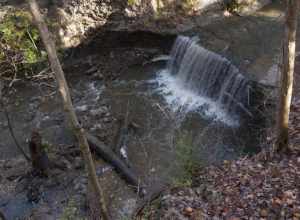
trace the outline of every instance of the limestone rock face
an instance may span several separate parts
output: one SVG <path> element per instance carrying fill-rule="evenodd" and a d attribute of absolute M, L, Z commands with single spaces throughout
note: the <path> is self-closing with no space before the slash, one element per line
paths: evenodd
<path fill-rule="evenodd" d="M 113 11 L 113 6 L 110 0 L 103 1 L 93 0 L 65 0 L 61 6 L 56 6 L 56 11 L 58 16 L 59 28 L 58 33 L 63 47 L 67 47 L 76 46 L 81 43 L 88 31 L 104 25 L 106 23 Z"/>
<path fill-rule="evenodd" d="M 234 1 L 237 6 L 236 11 L 243 16 L 259 9 L 270 2 L 272 0 L 40 0 L 39 3 L 49 20 L 56 24 L 55 31 L 61 46 L 65 48 L 77 46 L 86 40 L 94 30 L 98 28 L 102 30 L 107 29 L 112 30 L 150 30 L 156 32 L 171 32 L 177 34 L 188 29 L 193 26 L 193 19 L 188 19 L 189 15 L 201 15 L 208 10 L 213 13 L 220 13 L 224 5 Z M 18 0 L 2 1 L 0 0 L 0 20 L 6 12 L 8 7 L 27 7 L 25 2 Z M 202 21 L 208 21 L 211 19 L 203 16 Z M 163 23 L 167 24 L 162 28 L 158 25 Z M 168 31 L 166 28 L 172 26 Z"/>
<path fill-rule="evenodd" d="M 237 5 L 238 3 L 238 8 L 237 10 L 239 14 L 243 15 L 247 15 L 253 13 L 253 12 L 258 10 L 264 6 L 272 2 L 270 1 L 272 0 L 236 0 Z"/>

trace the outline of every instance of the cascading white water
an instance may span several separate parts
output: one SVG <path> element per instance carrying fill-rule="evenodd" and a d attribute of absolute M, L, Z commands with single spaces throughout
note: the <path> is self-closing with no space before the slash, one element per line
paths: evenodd
<path fill-rule="evenodd" d="M 248 81 L 230 61 L 223 57 L 200 46 L 194 41 L 187 37 L 179 36 L 176 40 L 170 55 L 170 59 L 167 64 L 167 68 L 159 74 L 158 80 L 167 101 L 174 106 L 185 106 L 190 110 L 194 110 L 198 107 L 204 104 L 208 105 L 207 113 L 215 116 L 223 121 L 228 121 L 225 116 L 229 113 L 236 114 L 242 112 L 250 114 L 248 110 L 248 94 L 250 86 Z"/>

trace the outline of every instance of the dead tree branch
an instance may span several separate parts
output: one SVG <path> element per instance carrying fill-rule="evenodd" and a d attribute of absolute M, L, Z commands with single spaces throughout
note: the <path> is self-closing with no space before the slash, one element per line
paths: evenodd
<path fill-rule="evenodd" d="M 25 152 L 19 143 L 15 135 L 9 115 L 9 114 L 2 98 L 2 93 L 3 85 L 1 80 L 0 82 L 0 104 L 3 112 L 7 121 L 8 126 L 10 134 L 17 148 L 27 161 L 30 162 L 31 160 L 30 158 Z"/>

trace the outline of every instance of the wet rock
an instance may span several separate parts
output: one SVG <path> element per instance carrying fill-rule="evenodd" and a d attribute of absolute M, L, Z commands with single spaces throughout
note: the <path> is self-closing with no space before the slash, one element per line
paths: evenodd
<path fill-rule="evenodd" d="M 101 175 L 105 174 L 105 173 L 113 170 L 113 167 L 111 166 L 101 166 L 100 168 L 99 166 L 96 170 L 96 172 L 97 176 L 101 176 Z"/>
<path fill-rule="evenodd" d="M 93 66 L 85 72 L 87 75 L 90 75 L 96 72 L 98 71 L 96 70 L 98 70 L 96 66 Z"/>
<path fill-rule="evenodd" d="M 5 122 L 0 122 L 0 127 L 7 128 L 8 127 L 8 123 L 4 121 Z"/>
<path fill-rule="evenodd" d="M 40 207 L 36 208 L 32 211 L 32 213 L 30 217 L 30 219 L 35 220 L 54 220 L 56 219 L 52 212 L 51 213 L 51 209 L 45 205 L 45 206 Z"/>
<path fill-rule="evenodd" d="M 106 117 L 101 120 L 105 123 L 108 123 L 112 121 L 112 118 L 108 117 Z"/>
<path fill-rule="evenodd" d="M 9 160 L 4 160 L 3 164 L 3 168 L 5 169 L 9 169 L 22 166 L 25 167 L 27 167 L 27 163 L 25 159 L 21 156 L 20 157 Z"/>
<path fill-rule="evenodd" d="M 88 110 L 88 106 L 86 105 L 80 105 L 82 106 L 78 106 L 75 108 L 77 111 L 84 112 Z"/>
<path fill-rule="evenodd" d="M 92 79 L 97 80 L 103 80 L 104 78 L 103 74 L 99 71 L 98 71 L 92 75 Z"/>
<path fill-rule="evenodd" d="M 33 185 L 29 187 L 27 193 L 27 195 L 26 195 L 29 202 L 37 203 L 40 199 L 40 197 L 41 195 L 39 186 L 35 185 Z"/>
<path fill-rule="evenodd" d="M 102 130 L 103 129 L 103 125 L 101 124 L 95 124 L 95 126 L 94 124 L 92 128 L 90 128 L 91 131 Z"/>
<path fill-rule="evenodd" d="M 107 136 L 107 134 L 103 132 L 100 133 L 96 135 L 101 141 L 105 141 L 105 140 Z"/>
<path fill-rule="evenodd" d="M 8 176 L 5 178 L 9 181 L 13 181 L 17 179 L 17 178 L 21 176 L 17 174 L 13 174 Z M 0 179 L 1 181 L 1 177 Z"/>
<path fill-rule="evenodd" d="M 73 165 L 75 169 L 80 169 L 84 168 L 84 166 L 83 159 L 80 157 L 75 157 L 74 160 Z"/>
<path fill-rule="evenodd" d="M 92 116 L 101 116 L 105 115 L 108 111 L 108 107 L 106 106 L 102 106 L 97 109 L 91 110 L 90 112 Z"/>
<path fill-rule="evenodd" d="M 61 162 L 60 166 L 63 167 L 67 169 L 71 169 L 72 168 L 72 164 L 67 160 L 68 159 L 62 158 L 60 164 Z"/>
<path fill-rule="evenodd" d="M 88 182 L 87 178 L 83 177 L 80 177 L 78 178 L 73 181 L 74 183 L 74 190 L 80 194 L 86 194 L 87 192 L 87 182 Z"/>

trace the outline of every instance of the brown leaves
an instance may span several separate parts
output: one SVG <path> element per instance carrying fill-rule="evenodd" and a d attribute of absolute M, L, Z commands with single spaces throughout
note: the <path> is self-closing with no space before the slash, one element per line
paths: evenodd
<path fill-rule="evenodd" d="M 202 185 L 193 189 L 194 193 L 174 193 L 172 196 L 172 204 L 165 200 L 167 208 L 170 204 L 173 208 L 185 206 L 181 210 L 181 214 L 189 219 L 193 219 L 192 217 L 197 210 L 202 210 L 202 217 L 205 216 L 204 219 L 278 219 L 298 219 L 300 215 L 300 181 L 299 177 L 300 167 L 299 158 L 295 155 L 287 156 L 283 155 L 282 158 L 271 157 L 265 160 L 261 160 L 260 154 L 252 158 L 245 158 L 235 161 L 225 161 L 221 167 L 215 167 L 213 166 L 206 168 L 201 177 Z"/>

